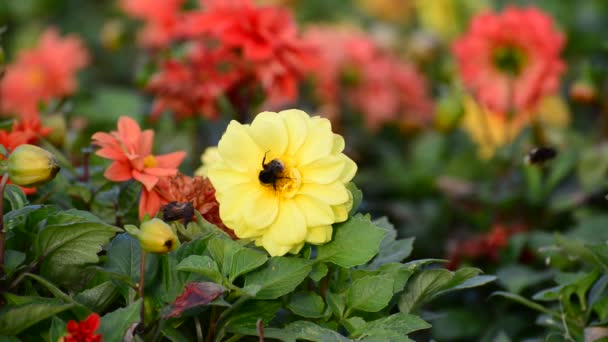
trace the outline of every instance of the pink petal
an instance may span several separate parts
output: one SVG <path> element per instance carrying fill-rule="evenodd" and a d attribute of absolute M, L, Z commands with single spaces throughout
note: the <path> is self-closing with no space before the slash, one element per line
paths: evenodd
<path fill-rule="evenodd" d="M 96 151 L 96 154 L 101 157 L 108 159 L 120 161 L 128 161 L 128 159 L 125 154 L 122 150 L 110 147 L 106 147 Z"/>

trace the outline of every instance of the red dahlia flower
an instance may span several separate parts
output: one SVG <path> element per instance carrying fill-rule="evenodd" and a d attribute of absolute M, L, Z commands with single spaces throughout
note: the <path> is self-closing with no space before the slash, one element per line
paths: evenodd
<path fill-rule="evenodd" d="M 88 64 L 89 58 L 81 40 L 75 36 L 60 37 L 56 29 L 50 28 L 43 33 L 38 44 L 35 48 L 22 51 L 15 62 L 7 66 L 5 74 L 0 83 L 0 112 L 7 114 L 26 115 L 30 116 L 38 113 L 38 105 L 51 99 L 70 95 L 76 90 L 77 84 L 75 73 Z"/>
<path fill-rule="evenodd" d="M 541 97 L 555 92 L 559 85 L 559 79 L 565 68 L 564 62 L 559 57 L 564 45 L 564 35 L 556 30 L 550 17 L 538 9 L 510 7 L 500 13 L 485 12 L 476 16 L 471 22 L 468 33 L 454 43 L 452 49 L 457 61 L 460 74 L 464 84 L 476 97 L 478 101 L 492 111 L 501 113 L 518 112 L 532 109 Z"/>
<path fill-rule="evenodd" d="M 185 0 L 121 0 L 120 4 L 123 10 L 131 16 L 144 20 L 146 25 L 143 30 L 139 33 L 139 41 L 143 46 L 155 48 L 165 47 L 175 36 L 178 25 L 181 7 Z"/>
<path fill-rule="evenodd" d="M 102 334 L 95 334 L 95 332 L 98 328 L 100 324 L 100 317 L 97 313 L 92 313 L 83 321 L 77 322 L 73 320 L 69 321 L 66 328 L 67 331 L 65 336 L 60 339 L 60 341 L 65 342 L 102 342 Z"/>

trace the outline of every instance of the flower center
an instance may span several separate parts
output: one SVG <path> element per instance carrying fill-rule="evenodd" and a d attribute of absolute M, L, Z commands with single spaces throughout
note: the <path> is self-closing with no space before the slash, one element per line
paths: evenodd
<path fill-rule="evenodd" d="M 278 195 L 288 198 L 292 198 L 297 192 L 301 185 L 301 176 L 298 170 L 294 167 L 290 167 L 283 161 L 279 159 L 274 159 L 268 162 L 262 162 L 263 169 L 259 172 L 258 179 L 261 185 L 273 190 L 277 196 Z"/>
<path fill-rule="evenodd" d="M 158 163 L 156 158 L 152 155 L 148 155 L 148 156 L 144 158 L 144 167 L 147 168 L 152 168 L 156 166 L 157 166 Z"/>
<path fill-rule="evenodd" d="M 492 55 L 494 65 L 498 70 L 511 76 L 518 76 L 521 72 L 525 64 L 526 60 L 526 56 L 524 52 L 520 48 L 513 46 L 504 46 L 496 49 Z"/>

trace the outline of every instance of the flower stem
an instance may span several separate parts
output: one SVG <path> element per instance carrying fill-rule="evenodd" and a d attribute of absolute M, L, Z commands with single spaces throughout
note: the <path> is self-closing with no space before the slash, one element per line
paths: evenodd
<path fill-rule="evenodd" d="M 0 281 L 4 276 L 4 266 L 5 242 L 4 229 L 3 220 L 3 216 L 4 206 L 3 208 L 4 200 L 4 191 L 9 177 L 8 173 L 4 173 L 0 182 Z"/>
<path fill-rule="evenodd" d="M 145 268 L 145 259 L 146 253 L 142 248 L 141 252 L 140 265 L 140 271 L 139 292 L 139 296 L 142 300 L 140 312 L 140 324 L 138 328 L 139 331 L 143 332 L 145 327 L 145 321 L 144 323 L 145 313 L 145 305 L 144 290 Z"/>

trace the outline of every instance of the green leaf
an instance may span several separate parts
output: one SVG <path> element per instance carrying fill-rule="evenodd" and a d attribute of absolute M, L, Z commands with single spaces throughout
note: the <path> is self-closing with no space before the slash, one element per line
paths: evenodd
<path fill-rule="evenodd" d="M 347 298 L 347 306 L 351 309 L 359 310 L 369 312 L 376 312 L 386 307 L 390 301 L 393 295 L 394 280 L 392 278 L 385 276 L 367 276 L 354 281 L 348 291 Z"/>
<path fill-rule="evenodd" d="M 265 253 L 250 248 L 242 247 L 232 256 L 230 265 L 229 276 L 229 281 L 232 283 L 235 279 L 241 275 L 249 272 L 263 265 L 268 259 Z"/>
<path fill-rule="evenodd" d="M 550 278 L 552 273 L 548 272 L 542 272 L 531 269 L 529 266 L 512 264 L 500 267 L 496 273 L 498 283 L 510 292 L 515 293 L 519 293 L 526 288 L 539 283 Z"/>
<path fill-rule="evenodd" d="M 79 183 L 72 184 L 66 188 L 66 193 L 72 197 L 79 199 L 86 203 L 90 203 L 92 196 L 92 191 L 88 185 L 89 184 L 77 182 Z"/>
<path fill-rule="evenodd" d="M 42 261 L 40 274 L 45 277 L 68 286 L 82 279 L 82 266 L 86 264 L 93 264 L 99 261 L 98 254 L 104 245 L 120 230 L 113 226 L 103 223 L 89 213 L 71 210 L 55 213 L 47 218 L 47 224 L 38 233 L 34 242 L 35 255 Z"/>
<path fill-rule="evenodd" d="M 57 341 L 64 336 L 66 332 L 66 328 L 67 324 L 56 316 L 54 316 L 51 321 L 51 325 L 49 333 L 49 341 Z"/>
<path fill-rule="evenodd" d="M 582 151 L 577 168 L 577 172 L 578 180 L 585 190 L 590 191 L 602 186 L 602 182 L 605 180 L 608 169 L 608 144 L 604 143 L 587 149 Z"/>
<path fill-rule="evenodd" d="M 273 301 L 262 301 L 252 300 L 239 307 L 234 313 L 230 315 L 226 323 L 226 329 L 228 332 L 240 334 L 247 334 L 253 330 L 255 332 L 257 320 L 261 318 L 264 323 L 268 323 L 275 318 L 277 312 L 282 306 L 281 302 Z"/>
<path fill-rule="evenodd" d="M 329 307 L 332 311 L 335 316 L 339 318 L 341 318 L 343 315 L 345 309 L 346 303 L 343 295 L 341 294 L 337 294 L 330 291 L 329 290 L 326 294 L 326 300 Z"/>
<path fill-rule="evenodd" d="M 21 264 L 25 261 L 26 255 L 25 253 L 9 249 L 5 251 L 5 259 L 4 270 L 7 275 L 7 279 L 11 279 L 12 275 Z"/>
<path fill-rule="evenodd" d="M 301 340 L 317 342 L 351 342 L 351 340 L 341 335 L 335 331 L 322 327 L 312 322 L 306 321 L 297 321 L 287 325 L 284 329 L 270 328 L 264 328 L 264 338 L 277 339 L 281 341 L 292 342 L 296 342 L 297 340 Z M 251 329 L 245 334 L 257 336 L 257 332 Z"/>
<path fill-rule="evenodd" d="M 601 321 L 605 321 L 608 317 L 608 296 L 606 296 L 596 301 L 592 308 L 597 314 L 600 320 Z"/>
<path fill-rule="evenodd" d="M 398 313 L 385 317 L 367 323 L 351 337 L 376 337 L 380 338 L 397 337 L 406 335 L 416 331 L 430 328 L 432 326 L 419 317 L 414 315 L 402 313 Z"/>
<path fill-rule="evenodd" d="M 411 275 L 415 272 L 415 268 L 410 266 L 405 265 L 400 263 L 389 263 L 383 265 L 376 270 L 371 271 L 369 270 L 356 270 L 352 272 L 352 279 L 355 280 L 366 276 L 379 275 L 387 276 L 394 280 L 393 289 L 393 293 L 400 292 L 404 287 Z"/>
<path fill-rule="evenodd" d="M 256 294 L 256 299 L 275 299 L 294 290 L 308 275 L 312 269 L 312 261 L 291 257 L 274 257 L 269 259 L 267 263 L 261 268 L 245 276 L 245 287 L 258 285 L 262 287 Z"/>
<path fill-rule="evenodd" d="M 364 264 L 373 258 L 378 252 L 380 244 L 385 234 L 383 230 L 377 227 L 367 218 L 359 214 L 344 222 L 334 226 L 335 234 L 331 242 L 317 247 L 317 261 L 328 261 L 343 267 L 348 268 Z"/>
<path fill-rule="evenodd" d="M 318 262 L 313 265 L 312 273 L 311 271 L 310 275 L 309 275 L 311 279 L 318 282 L 319 281 L 325 277 L 329 270 L 327 264 L 320 262 Z"/>
<path fill-rule="evenodd" d="M 10 210 L 16 210 L 20 209 L 24 207 L 29 203 L 26 196 L 23 192 L 18 186 L 11 184 L 6 184 L 4 192 L 4 199 L 7 200 L 10 206 Z"/>
<path fill-rule="evenodd" d="M 522 296 L 515 294 L 507 292 L 502 291 L 498 291 L 491 294 L 491 296 L 498 296 L 506 298 L 524 305 L 539 312 L 544 313 L 556 318 L 558 318 L 561 316 L 556 312 L 552 311 L 539 304 L 532 301 Z"/>
<path fill-rule="evenodd" d="M 322 298 L 317 294 L 313 292 L 298 292 L 291 295 L 290 300 L 287 306 L 291 311 L 300 316 L 310 318 L 318 318 L 323 317 L 325 308 L 325 304 Z"/>
<path fill-rule="evenodd" d="M 7 305 L 0 310 L 0 335 L 16 335 L 33 325 L 39 322 L 49 318 L 74 306 L 72 303 L 66 303 L 61 300 L 42 298 L 38 298 L 33 301 L 14 306 Z"/>
<path fill-rule="evenodd" d="M 218 267 L 214 260 L 207 256 L 191 255 L 182 260 L 176 267 L 176 270 L 181 271 L 191 272 L 203 275 L 205 277 L 221 285 L 223 278 L 219 271 Z"/>
<path fill-rule="evenodd" d="M 117 215 L 121 216 L 125 216 L 132 210 L 138 206 L 141 190 L 141 185 L 137 182 L 132 181 L 121 184 L 118 199 Z"/>
<path fill-rule="evenodd" d="M 139 321 L 139 314 L 142 302 L 140 298 L 126 307 L 118 309 L 101 317 L 101 323 L 97 332 L 103 336 L 104 341 L 122 341 L 127 331 L 132 324 Z"/>
<path fill-rule="evenodd" d="M 95 312 L 103 312 L 113 303 L 117 296 L 118 292 L 116 287 L 112 281 L 106 281 L 94 287 L 85 290 L 77 294 L 74 299 L 79 303 L 87 307 L 91 310 Z"/>
<path fill-rule="evenodd" d="M 244 248 L 237 243 L 226 236 L 220 235 L 214 235 L 209 241 L 207 245 L 207 251 L 210 255 L 213 260 L 217 263 L 219 269 L 223 275 L 227 277 L 229 273 L 232 262 L 232 257 L 239 249 Z"/>
<path fill-rule="evenodd" d="M 485 284 L 494 280 L 495 278 L 491 276 L 477 276 L 482 270 L 466 267 L 453 272 L 443 269 L 437 269 L 425 270 L 415 275 L 409 281 L 403 293 L 399 299 L 399 310 L 405 313 L 409 313 L 422 304 L 442 294 L 456 290 L 464 289 Z M 418 264 L 412 264 L 413 267 Z"/>
<path fill-rule="evenodd" d="M 139 281 L 140 275 L 141 248 L 139 242 L 127 233 L 117 234 L 112 240 L 107 251 L 107 260 L 104 269 L 113 273 L 123 275 L 131 282 L 127 284 L 121 283 L 117 285 L 123 295 L 125 295 L 128 288 Z M 154 278 L 158 268 L 158 258 L 152 254 L 148 254 L 146 258 L 146 278 Z"/>

